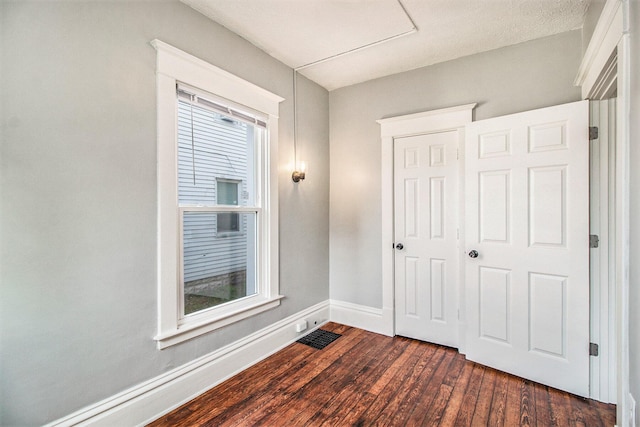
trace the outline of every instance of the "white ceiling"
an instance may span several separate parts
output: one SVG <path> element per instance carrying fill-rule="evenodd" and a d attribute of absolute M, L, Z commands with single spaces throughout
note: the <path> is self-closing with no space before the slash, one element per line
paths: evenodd
<path fill-rule="evenodd" d="M 582 27 L 589 0 L 180 0 L 243 37 L 275 58 L 293 68 L 299 68 L 301 74 L 330 90 L 397 73 Z"/>

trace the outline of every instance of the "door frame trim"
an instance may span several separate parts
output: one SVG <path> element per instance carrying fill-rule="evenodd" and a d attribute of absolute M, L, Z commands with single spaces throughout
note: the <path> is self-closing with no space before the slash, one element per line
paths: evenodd
<path fill-rule="evenodd" d="M 590 101 L 590 126 L 599 126 L 599 138 L 590 142 L 590 233 L 600 236 L 598 248 L 590 250 L 590 326 L 591 342 L 599 345 L 599 356 L 590 359 L 590 398 L 607 403 L 616 403 L 616 328 L 615 319 L 616 305 L 615 292 L 616 288 L 615 252 L 615 174 L 616 108 L 617 100 L 608 99 L 604 100 Z"/>
<path fill-rule="evenodd" d="M 447 108 L 406 115 L 384 118 L 377 121 L 381 128 L 381 220 L 382 227 L 381 250 L 382 258 L 381 262 L 382 270 L 382 310 L 385 329 L 395 335 L 394 266 L 394 234 L 393 230 L 394 222 L 394 211 L 393 184 L 394 180 L 393 163 L 393 147 L 395 138 L 411 136 L 420 134 L 454 130 L 461 132 L 462 144 L 464 140 L 464 126 L 473 121 L 473 110 L 477 104 L 473 103 Z M 464 337 L 459 335 L 460 352 L 464 354 Z M 458 288 L 458 306 L 464 297 Z M 464 171 L 463 159 L 460 155 L 460 170 Z M 459 320 L 459 328 L 463 328 L 463 319 Z M 464 195 L 463 187 L 459 187 L 460 194 Z M 459 210 L 464 205 L 458 202 Z M 462 226 L 460 238 L 463 239 Z M 459 147 L 461 153 L 465 147 Z"/>
<path fill-rule="evenodd" d="M 603 71 L 610 69 L 612 56 L 615 52 L 624 31 L 624 19 L 625 9 L 621 0 L 608 0 L 604 6 L 580 65 L 578 72 L 574 80 L 574 86 L 581 86 L 582 99 L 601 99 L 598 95 L 606 93 L 606 87 L 610 86 L 611 81 L 603 78 Z"/>
<path fill-rule="evenodd" d="M 581 86 L 583 99 L 600 99 L 607 94 L 608 90 L 601 90 L 612 84 L 612 78 L 616 79 L 617 89 L 616 122 L 615 195 L 616 202 L 613 216 L 609 219 L 615 222 L 615 235 L 613 240 L 615 251 L 616 301 L 614 313 L 610 313 L 610 317 L 615 323 L 616 335 L 615 340 L 617 364 L 617 425 L 629 425 L 633 398 L 630 393 L 629 372 L 629 245 L 630 163 L 629 159 L 630 143 L 629 125 L 630 121 L 630 63 L 629 4 L 628 0 L 607 0 L 581 63 L 574 85 Z M 615 66 L 615 76 L 610 72 Z"/>

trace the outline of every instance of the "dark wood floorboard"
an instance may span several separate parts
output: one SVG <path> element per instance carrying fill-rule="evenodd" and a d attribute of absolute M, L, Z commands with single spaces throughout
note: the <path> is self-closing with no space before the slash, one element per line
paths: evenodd
<path fill-rule="evenodd" d="M 468 361 L 454 349 L 400 337 L 392 338 L 330 322 L 322 328 L 344 335 L 323 350 L 317 350 L 303 344 L 295 343 L 219 385 L 149 425 L 152 426 L 514 426 L 593 426 L 612 427 L 615 423 L 615 406 L 575 396 Z"/>

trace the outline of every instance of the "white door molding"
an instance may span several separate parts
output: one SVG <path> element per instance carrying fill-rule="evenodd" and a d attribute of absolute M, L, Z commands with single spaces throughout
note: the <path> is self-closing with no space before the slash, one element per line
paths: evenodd
<path fill-rule="evenodd" d="M 382 270 L 382 311 L 386 328 L 395 335 L 394 318 L 395 314 L 394 299 L 394 266 L 393 231 L 394 227 L 393 212 L 393 144 L 394 138 L 410 136 L 425 133 L 458 129 L 464 133 L 464 126 L 472 121 L 473 110 L 477 104 L 467 104 L 459 106 L 407 115 L 385 118 L 377 121 L 381 127 L 381 203 L 382 229 L 381 248 L 382 258 L 381 262 Z M 463 353 L 464 343 L 460 342 L 460 352 Z M 464 295 L 459 293 L 459 302 L 463 299 Z M 464 322 L 460 321 L 460 328 L 464 328 Z M 460 170 L 464 170 L 464 166 L 461 162 Z M 459 150 L 463 152 L 464 148 L 460 146 Z M 462 186 L 459 191 L 464 194 Z"/>
<path fill-rule="evenodd" d="M 618 73 L 617 84 L 618 102 L 616 108 L 617 115 L 616 132 L 616 160 L 615 164 L 616 186 L 616 205 L 615 209 L 616 227 L 615 247 L 616 255 L 616 307 L 615 320 L 617 328 L 616 344 L 617 348 L 617 424 L 623 426 L 630 425 L 630 411 L 633 406 L 630 391 L 629 377 L 630 373 L 629 362 L 629 226 L 630 218 L 629 214 L 630 200 L 630 148 L 629 131 L 630 109 L 630 46 L 629 35 L 626 30 L 618 45 Z M 628 6 L 625 1 L 626 12 L 628 16 Z"/>
<path fill-rule="evenodd" d="M 599 127 L 599 135 L 597 139 L 590 141 L 590 234 L 599 236 L 598 247 L 590 249 L 590 296 L 591 302 L 590 329 L 591 342 L 599 345 L 599 355 L 590 359 L 590 398 L 608 403 L 616 403 L 616 349 L 615 303 L 616 276 L 615 267 L 615 157 L 616 98 L 590 102 L 590 126 Z"/>
<path fill-rule="evenodd" d="M 630 110 L 630 52 L 629 29 L 629 7 L 628 0 L 607 0 L 579 69 L 575 84 L 582 87 L 582 96 L 586 99 L 603 99 L 611 90 L 601 89 L 615 84 L 617 96 L 616 115 L 615 190 L 615 210 L 610 220 L 615 221 L 614 234 L 615 265 L 610 267 L 615 268 L 615 311 L 608 316 L 615 324 L 616 333 L 615 340 L 616 349 L 617 387 L 616 397 L 617 409 L 617 425 L 626 426 L 630 424 L 630 413 L 632 398 L 629 391 L 629 307 L 628 303 L 629 287 L 629 207 L 630 193 L 629 186 L 630 172 L 629 155 L 630 147 L 629 132 Z"/>
<path fill-rule="evenodd" d="M 574 82 L 575 86 L 581 86 L 583 99 L 601 99 L 597 94 L 605 85 L 612 75 L 615 80 L 615 73 L 609 73 L 609 78 L 604 78 L 603 73 L 617 62 L 611 57 L 616 54 L 616 49 L 624 31 L 624 13 L 623 0 L 608 0 L 602 11 L 589 44 L 586 50 Z"/>

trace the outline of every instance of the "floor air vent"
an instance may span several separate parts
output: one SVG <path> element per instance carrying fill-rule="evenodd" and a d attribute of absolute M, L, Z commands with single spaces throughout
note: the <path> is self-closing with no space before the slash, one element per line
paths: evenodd
<path fill-rule="evenodd" d="M 298 342 L 307 345 L 316 349 L 323 349 L 342 335 L 320 329 L 318 329 L 296 341 Z"/>

